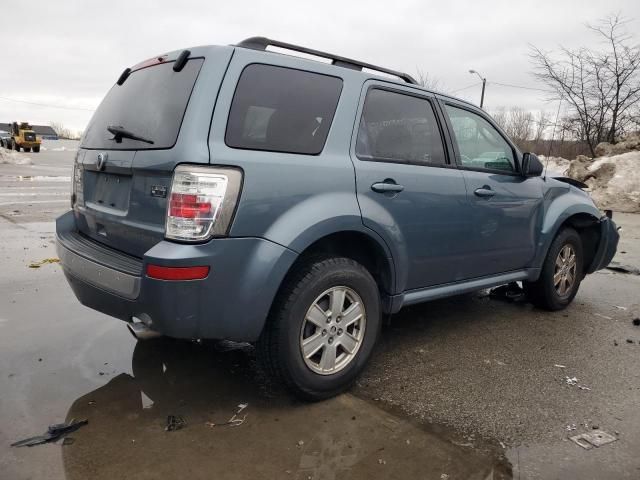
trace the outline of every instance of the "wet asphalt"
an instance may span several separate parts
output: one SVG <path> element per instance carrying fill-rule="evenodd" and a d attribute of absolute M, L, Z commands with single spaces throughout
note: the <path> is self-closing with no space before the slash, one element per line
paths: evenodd
<path fill-rule="evenodd" d="M 231 479 L 490 478 L 640 478 L 640 328 L 631 322 L 640 315 L 640 276 L 605 271 L 587 277 L 573 305 L 563 312 L 542 312 L 523 302 L 508 302 L 489 298 L 485 291 L 405 309 L 386 328 L 368 369 L 351 392 L 320 404 L 299 403 L 265 379 L 250 346 L 216 342 L 195 343 L 165 339 L 136 343 L 121 322 L 81 306 L 68 288 L 57 263 L 44 263 L 38 268 L 28 268 L 31 263 L 55 257 L 53 218 L 66 210 L 73 151 L 53 151 L 54 142 L 48 150 L 29 155 L 33 165 L 0 165 L 0 479 L 201 478 Z M 89 419 L 89 424 L 70 435 L 74 443 L 12 448 L 10 442 L 45 432 L 47 425 L 73 419 Z M 640 215 L 618 214 L 614 218 L 625 228 L 616 260 L 638 266 L 640 262 Z M 595 426 L 618 437 L 618 441 L 585 451 L 568 437 L 591 431 Z M 181 415 L 188 424 L 179 431 L 165 432 L 167 415 Z M 225 425 L 242 404 L 248 404 L 236 418 L 245 420 L 239 425 Z M 576 377 L 576 385 L 569 385 L 565 379 Z"/>

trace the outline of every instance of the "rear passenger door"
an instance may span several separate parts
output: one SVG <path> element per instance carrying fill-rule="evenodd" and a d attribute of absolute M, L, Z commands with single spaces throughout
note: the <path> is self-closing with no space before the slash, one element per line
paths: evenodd
<path fill-rule="evenodd" d="M 356 173 L 357 196 L 365 225 L 377 232 L 393 250 L 397 282 L 395 290 L 399 292 L 455 281 L 463 278 L 466 244 L 464 239 L 468 236 L 470 216 L 462 174 L 450 160 L 436 102 L 426 92 L 373 81 L 365 83 L 360 103 L 351 151 Z"/>
<path fill-rule="evenodd" d="M 471 207 L 473 212 L 470 261 L 465 263 L 464 275 L 470 278 L 495 274 L 522 269 L 530 265 L 534 257 L 539 233 L 542 211 L 542 181 L 540 177 L 525 177 L 520 174 L 519 152 L 483 113 L 464 105 L 444 102 L 444 107 L 452 134 L 453 144 L 459 168 L 463 171 Z"/>

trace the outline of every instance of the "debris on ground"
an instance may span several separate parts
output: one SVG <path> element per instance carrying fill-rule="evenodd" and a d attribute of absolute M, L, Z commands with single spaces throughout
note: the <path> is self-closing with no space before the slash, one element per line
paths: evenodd
<path fill-rule="evenodd" d="M 567 425 L 566 428 L 567 431 L 572 431 L 576 430 L 577 427 L 576 424 L 569 424 L 571 425 Z"/>
<path fill-rule="evenodd" d="M 623 264 L 618 262 L 612 261 L 606 268 L 613 271 L 630 274 L 636 275 L 640 275 L 640 269 L 634 266 Z"/>
<path fill-rule="evenodd" d="M 607 316 L 599 313 L 594 313 L 594 315 L 605 319 L 608 320 L 612 320 L 612 317 Z"/>
<path fill-rule="evenodd" d="M 38 262 L 33 262 L 28 265 L 29 268 L 33 268 L 36 269 L 41 267 L 42 265 L 49 264 L 59 263 L 60 262 L 59 258 L 46 258 Z"/>
<path fill-rule="evenodd" d="M 517 282 L 511 282 L 511 283 L 494 288 L 490 290 L 489 295 L 490 298 L 495 299 L 508 300 L 506 301 L 514 302 L 523 301 L 525 297 L 524 291 Z"/>
<path fill-rule="evenodd" d="M 579 390 L 584 390 L 589 391 L 592 389 L 588 387 L 583 385 L 579 385 L 579 380 L 575 377 L 573 377 L 565 376 L 565 383 L 570 386 L 577 386 Z"/>
<path fill-rule="evenodd" d="M 184 428 L 187 424 L 186 420 L 182 416 L 176 415 L 168 415 L 167 419 L 167 423 L 164 431 L 176 431 Z"/>
<path fill-rule="evenodd" d="M 210 427 L 223 426 L 229 425 L 230 426 L 239 426 L 243 424 L 246 420 L 247 414 L 243 415 L 242 418 L 238 417 L 239 414 L 248 407 L 248 403 L 242 403 L 237 406 L 236 411 L 229 420 L 223 423 L 206 422 L 205 424 Z"/>
<path fill-rule="evenodd" d="M 570 437 L 572 441 L 583 448 L 588 450 L 594 447 L 599 447 L 606 444 L 611 443 L 617 440 L 617 437 L 606 432 L 598 429 L 591 432 L 577 435 Z"/>
<path fill-rule="evenodd" d="M 555 364 L 554 367 L 561 368 L 568 368 L 564 365 L 560 364 Z"/>
<path fill-rule="evenodd" d="M 626 307 L 622 306 L 614 305 L 614 307 L 620 310 L 626 311 L 627 309 Z"/>
<path fill-rule="evenodd" d="M 632 320 L 632 324 L 635 326 L 640 326 L 640 318 L 635 318 Z"/>
<path fill-rule="evenodd" d="M 627 337 L 626 342 L 630 344 L 634 344 L 635 343 L 633 339 L 628 338 Z"/>
<path fill-rule="evenodd" d="M 14 447 L 33 446 L 56 441 L 68 434 L 77 430 L 88 423 L 88 419 L 76 421 L 73 419 L 66 423 L 50 425 L 45 433 L 41 435 L 25 439 L 11 444 Z"/>

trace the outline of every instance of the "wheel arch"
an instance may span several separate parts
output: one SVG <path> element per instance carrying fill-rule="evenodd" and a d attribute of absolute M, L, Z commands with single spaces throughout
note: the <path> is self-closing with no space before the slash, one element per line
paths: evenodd
<path fill-rule="evenodd" d="M 307 241 L 300 250 L 298 256 L 282 279 L 277 290 L 276 297 L 290 276 L 305 262 L 313 257 L 330 256 L 350 258 L 364 266 L 377 283 L 383 302 L 383 310 L 386 311 L 387 300 L 394 290 L 395 282 L 395 269 L 392 257 L 386 244 L 376 235 L 376 233 L 363 226 L 344 230 L 338 230 L 327 233 L 312 241 Z M 276 299 L 275 297 L 272 302 L 272 309 Z"/>
<path fill-rule="evenodd" d="M 538 252 L 535 263 L 536 267 L 541 268 L 553 240 L 561 230 L 566 227 L 574 228 L 582 238 L 585 271 L 594 259 L 601 236 L 600 222 L 601 212 L 593 205 L 582 202 L 578 203 L 570 203 L 565 200 L 552 205 L 545 216 Z"/>

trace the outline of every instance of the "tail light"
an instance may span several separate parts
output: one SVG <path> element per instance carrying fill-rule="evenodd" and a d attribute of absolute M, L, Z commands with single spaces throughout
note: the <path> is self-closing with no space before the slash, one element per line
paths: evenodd
<path fill-rule="evenodd" d="M 237 202 L 242 181 L 242 173 L 238 169 L 223 167 L 198 167 L 190 165 L 181 165 L 175 168 L 167 210 L 165 238 L 184 241 L 203 241 L 215 236 L 223 236 L 227 234 Z"/>

